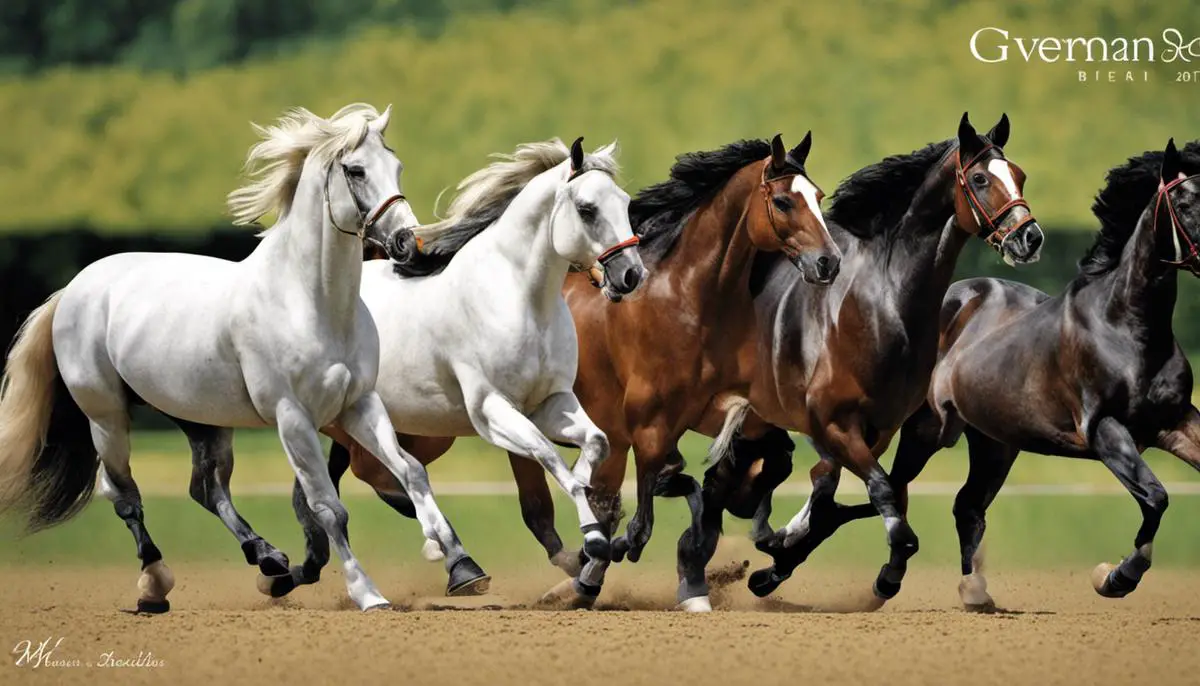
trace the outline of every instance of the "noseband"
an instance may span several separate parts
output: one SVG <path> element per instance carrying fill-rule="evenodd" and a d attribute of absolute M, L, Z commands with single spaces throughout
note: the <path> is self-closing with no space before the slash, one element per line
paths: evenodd
<path fill-rule="evenodd" d="M 989 144 L 964 164 L 961 159 L 961 150 L 956 150 L 956 180 L 963 193 L 968 205 L 976 216 L 977 224 L 981 218 L 987 225 L 979 224 L 980 236 L 989 245 L 998 251 L 1005 238 L 1017 230 L 1036 221 L 1027 202 L 1022 198 L 1015 198 L 1004 204 L 993 213 L 989 214 L 967 182 L 966 171 L 980 161 L 985 154 L 997 146 Z M 1000 229 L 1000 223 L 1006 215 L 1016 207 L 1024 207 L 1030 213 L 1027 217 L 1008 229 Z"/>
<path fill-rule="evenodd" d="M 1200 179 L 1200 175 L 1195 175 L 1184 178 L 1178 178 L 1167 184 L 1160 183 L 1160 187 L 1156 196 L 1154 214 L 1154 225 L 1157 229 L 1160 205 L 1166 204 L 1177 246 L 1179 246 L 1178 238 L 1181 238 L 1188 248 L 1188 255 L 1175 261 L 1162 259 L 1163 263 L 1180 268 L 1186 269 L 1195 275 L 1200 276 L 1200 253 L 1178 219 L 1170 193 L 1175 188 L 1191 180 Z"/>
<path fill-rule="evenodd" d="M 359 215 L 357 231 L 347 231 L 338 224 L 333 214 L 329 190 L 329 180 L 333 173 L 333 164 L 331 164 L 328 171 L 324 192 L 325 205 L 330 221 L 334 228 L 343 234 L 357 236 L 360 240 L 364 239 L 367 231 L 374 226 L 395 203 L 406 200 L 406 196 L 401 193 L 397 193 L 386 198 L 372 211 L 368 213 L 362 213 L 358 208 L 357 200 L 343 172 L 343 178 Z"/>
<path fill-rule="evenodd" d="M 591 284 L 597 288 L 602 288 L 606 281 L 606 274 L 604 270 L 609 262 L 624 250 L 638 246 L 641 239 L 635 234 L 629 238 L 614 245 L 603 251 L 596 259 L 601 268 L 601 275 L 599 279 L 595 276 L 596 266 L 584 267 L 580 265 L 572 265 L 571 270 L 586 273 Z M 590 169 L 581 168 L 571 171 L 565 183 L 569 183 L 574 180 Z"/>

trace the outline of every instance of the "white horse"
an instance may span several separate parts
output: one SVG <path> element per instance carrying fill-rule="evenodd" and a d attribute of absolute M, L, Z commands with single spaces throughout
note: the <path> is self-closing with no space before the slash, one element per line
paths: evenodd
<path fill-rule="evenodd" d="M 394 425 L 407 434 L 431 436 L 479 436 L 502 449 L 534 459 L 545 468 L 574 502 L 584 536 L 584 552 L 593 559 L 609 559 L 609 541 L 586 497 L 593 468 L 610 453 L 607 439 L 587 415 L 573 391 L 578 359 L 577 331 L 561 291 L 569 269 L 600 265 L 605 277 L 605 291 L 614 301 L 636 289 L 646 276 L 628 218 L 629 196 L 615 183 L 615 143 L 585 156 L 579 139 L 570 150 L 557 139 L 528 145 L 464 179 L 446 220 L 415 231 L 425 246 L 415 251 L 411 232 L 398 232 L 391 251 L 396 261 L 374 260 L 364 265 L 361 295 L 379 328 L 381 343 L 380 375 L 376 385 Z M 314 527 L 308 525 L 309 559 L 294 571 L 297 583 L 311 583 L 329 555 Z M 553 443 L 575 445 L 583 449 L 573 469 L 569 469 Z M 312 516 L 298 499 L 296 512 L 302 521 Z M 426 556 L 436 560 L 439 548 L 427 541 Z"/>
<path fill-rule="evenodd" d="M 274 127 L 255 127 L 264 139 L 250 150 L 246 166 L 255 180 L 228 196 L 234 220 L 244 225 L 271 211 L 279 218 L 250 256 L 238 263 L 194 255 L 135 253 L 114 255 L 90 265 L 28 318 L 8 358 L 0 407 L 0 507 L 22 511 L 35 529 L 65 520 L 87 504 L 99 465 L 101 488 L 133 534 L 141 564 L 139 611 L 166 612 L 173 578 L 145 528 L 140 495 L 130 469 L 129 406 L 141 401 L 178 420 L 199 456 L 191 492 L 242 539 L 247 558 L 265 573 L 287 573 L 287 559 L 256 536 L 232 508 L 227 488 L 232 459 L 229 427 L 275 427 L 309 505 L 342 559 L 349 595 L 361 609 L 387 605 L 352 553 L 346 534 L 347 515 L 327 472 L 317 430 L 337 428 L 370 448 L 415 495 L 414 502 L 424 533 L 446 550 L 446 568 L 474 566 L 434 501 L 424 468 L 400 447 L 375 387 L 380 339 L 359 294 L 364 239 L 383 243 L 394 230 L 417 223 L 399 187 L 400 163 L 382 139 L 391 113 L 360 104 L 347 106 L 327 120 L 302 109 L 291 110 Z"/>

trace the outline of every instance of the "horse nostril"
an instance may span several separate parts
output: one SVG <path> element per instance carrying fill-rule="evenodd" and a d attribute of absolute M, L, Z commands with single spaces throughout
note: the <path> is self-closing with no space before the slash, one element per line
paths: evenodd
<path fill-rule="evenodd" d="M 625 287 L 628 291 L 634 290 L 640 283 L 642 277 L 640 269 L 635 266 L 625 270 L 623 279 Z"/>
<path fill-rule="evenodd" d="M 1027 230 L 1026 234 L 1027 236 L 1026 243 L 1030 252 L 1036 252 L 1044 241 L 1044 235 L 1040 227 L 1034 224 Z"/>
<path fill-rule="evenodd" d="M 816 259 L 816 266 L 818 277 L 823 280 L 830 280 L 836 276 L 840 268 L 840 260 L 834 257 L 827 255 L 822 255 Z"/>

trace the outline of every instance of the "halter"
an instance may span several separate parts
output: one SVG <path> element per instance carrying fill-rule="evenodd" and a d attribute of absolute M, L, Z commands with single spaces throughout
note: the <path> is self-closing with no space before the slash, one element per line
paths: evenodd
<path fill-rule="evenodd" d="M 786 245 L 786 239 L 777 226 L 775 220 L 775 211 L 771 199 L 771 183 L 791 179 L 801 175 L 797 173 L 770 178 L 767 175 L 772 166 L 773 159 L 768 159 L 764 164 L 760 189 L 762 192 L 770 225 L 777 239 L 781 245 Z"/>
<path fill-rule="evenodd" d="M 1165 202 L 1171 221 L 1178 253 L 1179 241 L 1181 237 L 1188 248 L 1188 255 L 1174 261 L 1160 258 L 1163 263 L 1180 268 L 1186 269 L 1195 275 L 1200 276 L 1200 252 L 1179 221 L 1173 203 L 1170 193 L 1173 189 L 1191 180 L 1200 179 L 1200 174 L 1182 178 L 1178 178 L 1169 183 L 1160 183 L 1160 187 L 1156 196 L 1154 212 L 1154 225 L 1157 229 L 1158 224 L 1159 208 Z"/>
<path fill-rule="evenodd" d="M 401 193 L 397 193 L 386 198 L 372 211 L 364 214 L 359 210 L 358 225 L 358 231 L 348 231 L 339 226 L 333 214 L 330 200 L 329 187 L 329 180 L 333 175 L 333 163 L 331 163 L 327 172 L 327 177 L 324 192 L 325 207 L 331 223 L 335 229 L 344 234 L 356 236 L 359 240 L 363 240 L 367 231 L 374 226 L 395 203 L 406 200 L 406 196 Z M 358 203 L 343 172 L 343 178 L 356 208 L 358 211 Z"/>
<path fill-rule="evenodd" d="M 963 164 L 961 160 L 961 150 L 956 150 L 956 179 L 970 208 L 975 215 L 978 224 L 980 216 L 987 223 L 986 228 L 983 224 L 979 224 L 980 236 L 989 245 L 998 251 L 1007 236 L 1019 229 L 1036 221 L 1027 202 L 1022 198 L 1015 198 L 1004 204 L 990 216 L 967 182 L 966 170 L 973 166 L 988 152 L 994 148 L 999 149 L 994 144 L 987 144 L 982 150 Z M 1007 229 L 1001 230 L 1000 223 L 1007 214 L 1016 207 L 1024 207 L 1030 214 L 1015 225 Z"/>
<path fill-rule="evenodd" d="M 576 264 L 571 265 L 571 270 L 586 273 L 591 284 L 597 288 L 602 288 L 606 282 L 606 275 L 603 270 L 609 262 L 624 250 L 638 246 L 641 239 L 635 234 L 629 238 L 614 245 L 603 251 L 596 259 L 601 268 L 601 276 L 598 280 L 594 272 L 597 271 L 594 265 L 589 268 Z M 571 171 L 566 181 L 568 184 L 589 170 L 582 167 Z"/>

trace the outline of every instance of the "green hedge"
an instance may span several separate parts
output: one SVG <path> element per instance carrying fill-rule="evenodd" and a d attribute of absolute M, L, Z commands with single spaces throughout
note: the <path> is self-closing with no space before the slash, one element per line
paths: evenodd
<path fill-rule="evenodd" d="M 1072 64 L 983 64 L 970 57 L 967 40 L 982 25 L 1004 26 L 1016 36 L 1156 35 L 1179 20 L 1179 8 L 1169 3 L 1041 2 L 851 0 L 835 3 L 739 3 L 722 0 L 648 0 L 644 3 L 567 0 L 519 8 L 507 14 L 460 11 L 448 14 L 436 34 L 406 20 L 346 24 L 349 39 L 280 44 L 264 56 L 191 74 L 123 66 L 96 68 L 62 67 L 0 79 L 0 232 L 45 231 L 84 224 L 104 233 L 183 233 L 223 222 L 223 196 L 235 186 L 244 153 L 254 139 L 248 121 L 268 122 L 288 106 L 302 105 L 326 114 L 353 100 L 397 105 L 389 138 L 406 164 L 405 187 L 422 218 L 429 219 L 436 194 L 486 162 L 486 155 L 528 140 L 585 135 L 590 146 L 620 138 L 627 183 L 635 189 L 662 178 L 676 154 L 781 131 L 793 142 L 811 128 L 816 139 L 809 170 L 827 191 L 853 169 L 952 135 L 961 112 L 968 109 L 982 128 L 1007 111 L 1014 121 L 1009 153 L 1028 172 L 1027 196 L 1047 228 L 1093 225 L 1087 209 L 1105 171 L 1130 155 L 1165 144 L 1166 137 L 1197 138 L 1193 113 L 1198 86 L 1172 83 L 1170 65 L 1149 64 L 1150 83 L 1079 84 Z M 173 12 L 217 5 L 185 0 Z M 195 39 L 219 41 L 224 34 L 215 28 Z M 31 0 L 16 0 L 9 8 L 42 6 Z M 79 7 L 119 6 L 76 0 Z M 517 5 L 480 1 L 480 7 Z"/>

